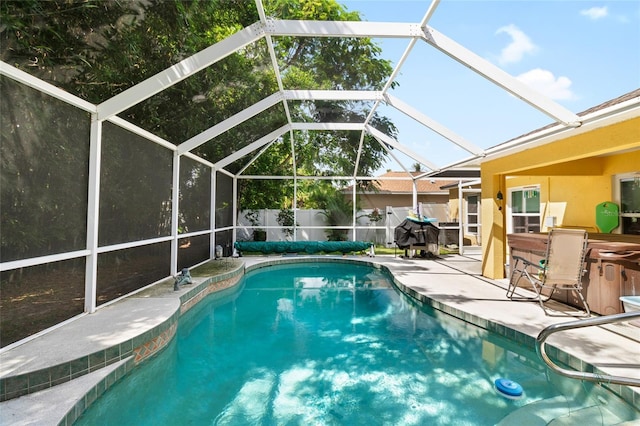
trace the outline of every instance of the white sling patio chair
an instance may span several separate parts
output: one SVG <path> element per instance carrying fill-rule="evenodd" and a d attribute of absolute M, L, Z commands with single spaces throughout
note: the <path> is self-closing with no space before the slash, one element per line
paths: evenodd
<path fill-rule="evenodd" d="M 538 264 L 532 262 L 519 256 L 513 256 L 514 265 L 511 271 L 507 293 L 508 299 L 520 301 L 527 300 L 531 301 L 538 300 L 546 315 L 550 315 L 545 304 L 553 295 L 557 291 L 574 291 L 584 308 L 584 316 L 590 316 L 590 310 L 582 292 L 582 276 L 584 272 L 584 263 L 587 250 L 588 233 L 584 230 L 552 228 L 548 235 L 546 254 L 544 259 Z M 529 284 L 537 295 L 531 297 L 515 295 L 516 288 L 525 284 Z"/>

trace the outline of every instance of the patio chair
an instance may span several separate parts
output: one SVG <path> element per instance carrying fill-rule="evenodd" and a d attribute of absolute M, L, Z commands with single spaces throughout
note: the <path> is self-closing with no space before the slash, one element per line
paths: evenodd
<path fill-rule="evenodd" d="M 513 256 L 513 267 L 511 271 L 507 293 L 509 299 L 519 301 L 538 301 L 546 314 L 550 316 L 545 304 L 553 295 L 557 291 L 574 291 L 584 308 L 584 316 L 590 316 L 590 310 L 582 292 L 582 278 L 587 247 L 588 235 L 587 231 L 578 229 L 568 229 L 552 228 L 548 235 L 547 246 L 545 258 L 538 263 L 534 263 L 520 256 Z M 524 283 L 531 284 L 536 295 L 532 297 L 527 297 L 515 295 L 516 288 Z"/>

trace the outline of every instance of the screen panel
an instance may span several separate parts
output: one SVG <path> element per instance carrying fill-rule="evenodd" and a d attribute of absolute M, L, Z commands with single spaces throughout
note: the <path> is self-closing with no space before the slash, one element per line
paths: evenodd
<path fill-rule="evenodd" d="M 100 180 L 99 245 L 102 246 L 171 235 L 172 164 L 173 160 L 172 151 L 121 128 L 107 121 L 103 128 L 101 182 Z"/>
<path fill-rule="evenodd" d="M 0 272 L 0 346 L 3 347 L 37 333 L 80 314 L 84 311 L 84 290 L 85 258 L 70 260 Z"/>
<path fill-rule="evenodd" d="M 184 238 L 179 240 L 177 270 L 179 271 L 184 268 L 189 268 L 207 260 L 210 258 L 210 237 L 209 233 L 204 235 L 195 236 Z"/>
<path fill-rule="evenodd" d="M 216 232 L 215 236 L 215 240 L 216 246 L 220 245 L 223 250 L 223 257 L 228 257 L 232 255 L 233 251 L 233 234 L 231 230 L 226 230 L 224 231 Z"/>
<path fill-rule="evenodd" d="M 216 200 L 215 225 L 216 229 L 224 227 L 233 226 L 233 179 L 227 175 L 219 172 L 218 171 L 216 179 L 216 190 L 215 194 Z"/>
<path fill-rule="evenodd" d="M 105 253 L 98 255 L 96 305 L 98 306 L 139 289 L 164 278 L 170 276 L 171 248 L 171 242 L 165 242 Z"/>
<path fill-rule="evenodd" d="M 89 145 L 90 141 L 90 116 L 86 112 L 0 75 L 0 91 L 2 99 L 0 110 L 0 179 L 0 208 L 2 212 L 0 223 L 0 256 L 3 262 L 84 249 L 86 244 Z"/>
<path fill-rule="evenodd" d="M 179 218 L 178 231 L 180 234 L 210 229 L 211 194 L 211 169 L 203 164 L 184 156 L 180 158 L 180 175 Z"/>

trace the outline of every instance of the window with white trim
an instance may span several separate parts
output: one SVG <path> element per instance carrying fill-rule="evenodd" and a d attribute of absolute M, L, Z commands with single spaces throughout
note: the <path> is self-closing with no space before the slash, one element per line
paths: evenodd
<path fill-rule="evenodd" d="M 480 196 L 476 194 L 471 195 L 466 195 L 466 210 L 467 218 L 466 223 L 467 229 L 467 233 L 475 235 L 479 235 L 479 223 L 480 225 L 479 214 L 480 211 L 479 206 L 480 200 Z"/>
<path fill-rule="evenodd" d="M 621 228 L 620 232 L 624 234 L 640 235 L 640 173 L 635 173 L 616 176 L 614 189 L 617 200 L 620 205 L 620 216 Z"/>
<path fill-rule="evenodd" d="M 515 233 L 540 232 L 540 189 L 537 185 L 536 187 L 528 187 L 510 190 L 511 233 Z"/>

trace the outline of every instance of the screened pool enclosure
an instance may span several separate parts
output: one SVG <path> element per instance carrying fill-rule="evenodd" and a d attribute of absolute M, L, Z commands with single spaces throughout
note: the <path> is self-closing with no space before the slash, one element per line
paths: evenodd
<path fill-rule="evenodd" d="M 8 34 L 0 62 L 2 171 L 1 294 L 1 347 L 6 347 L 78 315 L 91 312 L 112 301 L 215 257 L 215 246 L 221 246 L 228 257 L 238 236 L 243 190 L 257 206 L 262 200 L 266 209 L 272 200 L 260 198 L 260 188 L 277 186 L 293 215 L 291 239 L 303 240 L 329 228 L 341 229 L 348 240 L 364 240 L 371 224 L 359 221 L 357 194 L 375 178 L 373 173 L 388 159 L 413 179 L 433 178 L 444 171 L 461 166 L 477 166 L 479 159 L 502 148 L 481 148 L 424 113 L 421 106 L 410 105 L 392 94 L 396 81 L 413 54 L 425 52 L 443 57 L 519 105 L 539 111 L 544 118 L 567 128 L 580 125 L 576 115 L 538 93 L 429 25 L 440 2 L 426 2 L 421 20 L 409 23 L 360 21 L 358 15 L 328 13 L 310 20 L 290 19 L 294 12 L 270 8 L 277 1 L 234 2 L 228 14 L 218 16 L 216 31 L 203 31 L 197 13 L 188 16 L 172 2 L 139 2 L 87 11 L 78 18 L 92 53 L 76 62 L 47 64 L 44 59 L 64 54 L 53 45 L 43 57 L 34 56 L 15 33 Z M 335 188 L 349 188 L 352 211 L 346 223 L 309 226 L 303 219 L 307 195 L 318 182 L 330 182 Z M 410 118 L 438 138 L 438 149 L 418 151 L 399 141 L 391 113 Z M 400 58 L 381 59 L 374 43 L 383 38 L 405 43 Z M 163 25 L 174 54 L 162 56 L 161 37 L 143 38 Z M 444 149 L 457 153 L 459 159 L 442 165 L 431 157 Z M 140 38 L 137 50 L 119 52 L 118 40 Z M 186 34 L 201 31 L 208 46 L 195 45 Z M 119 24 L 105 27 L 96 17 L 101 14 Z M 334 50 L 340 54 L 323 56 L 321 65 L 316 54 Z M 418 164 L 424 173 L 409 175 L 413 165 Z"/>

